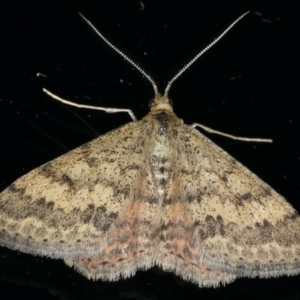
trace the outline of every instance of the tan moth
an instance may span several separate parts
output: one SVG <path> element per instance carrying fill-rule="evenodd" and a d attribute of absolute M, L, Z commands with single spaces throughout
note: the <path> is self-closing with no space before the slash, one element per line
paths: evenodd
<path fill-rule="evenodd" d="M 132 276 L 140 269 L 145 270 L 156 265 L 167 271 L 171 271 L 185 279 L 207 288 L 229 283 L 240 277 L 274 277 L 282 275 L 295 275 L 300 273 L 300 219 L 298 214 L 286 200 L 246 168 L 195 129 L 198 124 L 186 125 L 173 112 L 168 96 L 171 85 L 183 72 L 220 39 L 245 15 L 235 21 L 215 40 L 204 49 L 170 80 L 163 95 L 159 94 L 156 84 L 146 72 L 112 44 L 83 16 L 85 20 L 104 41 L 143 74 L 153 85 L 155 96 L 151 110 L 142 120 L 138 121 L 130 110 L 97 108 L 106 112 L 127 111 L 131 116 L 133 121 L 47 163 L 18 179 L 0 194 L 0 245 L 35 255 L 42 255 L 57 259 L 63 259 L 67 265 L 72 266 L 87 278 L 113 281 Z M 44 90 L 58 100 L 81 107 L 89 107 L 68 102 Z"/>

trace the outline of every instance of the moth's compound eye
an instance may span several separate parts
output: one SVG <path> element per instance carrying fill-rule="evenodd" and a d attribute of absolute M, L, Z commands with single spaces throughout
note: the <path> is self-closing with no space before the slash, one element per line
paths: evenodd
<path fill-rule="evenodd" d="M 174 106 L 174 103 L 172 99 L 171 98 L 167 98 L 169 99 L 169 103 L 173 109 Z"/>
<path fill-rule="evenodd" d="M 155 105 L 155 99 L 154 98 L 152 99 L 148 102 L 148 106 L 151 111 L 152 109 Z"/>

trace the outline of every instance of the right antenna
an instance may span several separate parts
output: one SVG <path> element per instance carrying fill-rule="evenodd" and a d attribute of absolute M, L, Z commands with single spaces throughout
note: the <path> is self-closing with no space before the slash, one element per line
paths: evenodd
<path fill-rule="evenodd" d="M 201 56 L 215 44 L 221 39 L 222 39 L 225 34 L 231 30 L 233 26 L 249 13 L 251 11 L 247 11 L 247 12 L 243 14 L 227 27 L 217 38 L 202 50 L 188 63 L 181 69 L 179 71 L 173 78 L 169 81 L 164 93 L 164 96 L 168 96 L 168 93 L 174 81 L 179 77 Z"/>

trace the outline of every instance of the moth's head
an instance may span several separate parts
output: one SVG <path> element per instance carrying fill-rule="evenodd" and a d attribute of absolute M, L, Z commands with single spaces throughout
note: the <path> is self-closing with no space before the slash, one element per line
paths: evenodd
<path fill-rule="evenodd" d="M 158 93 L 159 94 L 156 94 L 155 98 L 150 100 L 148 105 L 151 111 L 158 110 L 167 110 L 173 112 L 173 101 L 166 95 L 162 95 Z"/>

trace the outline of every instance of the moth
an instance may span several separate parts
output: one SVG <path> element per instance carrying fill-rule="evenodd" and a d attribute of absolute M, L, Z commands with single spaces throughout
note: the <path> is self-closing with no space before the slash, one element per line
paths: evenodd
<path fill-rule="evenodd" d="M 246 13 L 233 22 L 220 36 L 199 53 L 170 80 L 163 95 L 159 93 L 156 84 L 148 74 L 120 50 L 108 41 L 86 18 L 81 16 L 107 44 L 129 62 L 151 82 L 155 95 L 150 112 L 139 122 L 130 110 L 98 108 L 107 112 L 124 111 L 129 112 L 133 121 L 67 153 L 37 168 L 15 181 L 0 194 L 0 245 L 34 255 L 41 255 L 56 259 L 63 259 L 68 266 L 72 266 L 87 278 L 113 281 L 132 276 L 140 269 L 145 270 L 156 265 L 202 287 L 216 287 L 227 284 L 240 277 L 276 277 L 282 275 L 295 275 L 300 273 L 300 218 L 294 208 L 280 195 L 245 167 L 194 128 L 199 124 L 187 125 L 174 114 L 168 95 L 171 85 L 182 73 L 231 29 Z M 44 90 L 59 101 L 70 103 Z"/>

